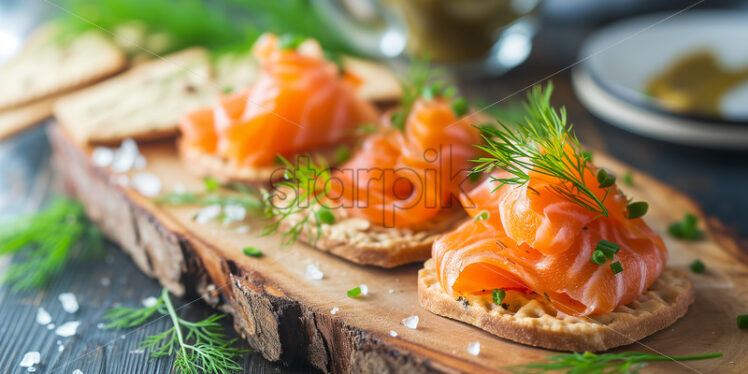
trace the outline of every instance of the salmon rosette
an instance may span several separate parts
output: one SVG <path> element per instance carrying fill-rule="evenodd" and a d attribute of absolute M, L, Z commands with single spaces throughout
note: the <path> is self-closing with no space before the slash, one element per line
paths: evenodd
<path fill-rule="evenodd" d="M 376 121 L 377 113 L 371 104 L 357 96 L 356 89 L 361 81 L 350 73 L 341 71 L 336 64 L 326 59 L 320 46 L 316 41 L 309 39 L 297 45 L 287 45 L 275 35 L 265 34 L 255 44 L 252 51 L 259 63 L 260 71 L 256 82 L 246 90 L 223 97 L 218 105 L 197 110 L 185 116 L 180 124 L 184 146 L 218 156 L 239 166 L 258 167 L 273 166 L 279 154 L 286 157 L 309 152 L 351 141 L 359 125 Z"/>
<path fill-rule="evenodd" d="M 493 167 L 490 176 L 473 189 L 460 196 L 462 204 L 474 219 L 437 240 L 432 249 L 439 281 L 444 291 L 450 295 L 491 293 L 493 289 L 518 290 L 543 295 L 560 312 L 578 316 L 607 313 L 636 299 L 654 282 L 665 267 L 667 252 L 662 239 L 650 229 L 641 217 L 647 209 L 644 203 L 630 203 L 615 185 L 613 176 L 593 165 L 558 116 L 541 97 L 536 102 L 535 125 L 524 133 L 506 128 L 487 131 L 488 143 L 485 149 L 497 157 L 484 159 L 484 165 Z"/>
<path fill-rule="evenodd" d="M 334 208 L 341 207 L 354 216 L 361 217 L 376 225 L 387 227 L 413 227 L 427 222 L 445 209 L 452 206 L 455 197 L 471 166 L 469 160 L 477 154 L 476 144 L 480 141 L 479 132 L 462 113 L 456 114 L 450 100 L 442 97 L 428 99 L 420 98 L 414 102 L 402 129 L 392 125 L 389 115 L 381 131 L 366 138 L 361 146 L 351 158 L 332 173 L 327 204 Z"/>

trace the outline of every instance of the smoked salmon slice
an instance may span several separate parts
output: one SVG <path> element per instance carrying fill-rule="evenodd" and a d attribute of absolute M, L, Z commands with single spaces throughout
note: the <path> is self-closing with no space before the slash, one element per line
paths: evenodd
<path fill-rule="evenodd" d="M 339 67 L 334 63 L 325 59 L 322 49 L 316 41 L 307 40 L 292 48 L 283 45 L 277 36 L 265 33 L 255 44 L 252 52 L 259 62 L 260 72 L 256 82 L 244 91 L 223 97 L 215 107 L 199 109 L 186 115 L 180 123 L 184 144 L 224 158 L 240 166 L 260 167 L 273 165 L 278 155 L 289 157 L 350 141 L 359 125 L 376 122 L 378 115 L 373 106 L 356 95 L 355 89 L 361 83 L 358 78 L 346 72 L 341 73 Z"/>

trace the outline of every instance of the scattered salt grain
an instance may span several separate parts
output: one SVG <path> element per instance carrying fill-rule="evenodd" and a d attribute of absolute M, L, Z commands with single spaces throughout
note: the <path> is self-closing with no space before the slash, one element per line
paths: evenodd
<path fill-rule="evenodd" d="M 339 308 L 337 307 L 333 307 L 331 311 L 330 310 L 330 314 L 335 315 L 339 310 Z"/>
<path fill-rule="evenodd" d="M 110 286 L 111 282 L 110 278 L 106 277 L 102 277 L 104 278 L 101 278 L 100 282 L 102 286 L 106 287 Z"/>
<path fill-rule="evenodd" d="M 389 334 L 393 337 L 397 337 L 398 335 L 398 333 L 396 331 L 392 330 L 390 330 Z"/>
<path fill-rule="evenodd" d="M 96 327 L 99 329 L 105 329 L 106 325 L 103 323 L 97 323 Z"/>
<path fill-rule="evenodd" d="M 147 164 L 147 160 L 146 159 L 143 155 L 138 155 L 135 160 L 133 164 L 134 169 L 138 170 L 142 170 L 146 168 Z"/>
<path fill-rule="evenodd" d="M 249 232 L 250 228 L 249 226 L 245 225 L 241 226 L 236 227 L 235 231 L 238 233 L 245 233 Z"/>
<path fill-rule="evenodd" d="M 35 351 L 31 352 L 28 352 L 24 355 L 20 364 L 21 367 L 31 368 L 32 367 L 40 362 L 40 353 Z"/>
<path fill-rule="evenodd" d="M 80 369 L 76 369 L 71 373 L 74 374 L 83 374 L 83 373 Z"/>
<path fill-rule="evenodd" d="M 111 165 L 111 169 L 116 172 L 126 172 L 131 170 L 135 163 L 135 161 L 139 155 L 139 151 L 136 142 L 131 139 L 125 139 L 121 144 L 121 145 L 114 153 Z"/>
<path fill-rule="evenodd" d="M 365 284 L 361 284 L 359 287 L 361 292 L 360 295 L 362 296 L 366 296 L 368 293 L 368 286 Z"/>
<path fill-rule="evenodd" d="M 38 310 L 36 318 L 37 323 L 44 325 L 48 324 L 52 321 L 51 317 L 47 311 L 42 307 L 41 306 Z"/>
<path fill-rule="evenodd" d="M 114 158 L 114 151 L 108 148 L 104 147 L 96 147 L 92 153 L 91 159 L 93 164 L 98 167 L 108 167 L 112 162 Z"/>
<path fill-rule="evenodd" d="M 76 321 L 71 321 L 65 323 L 57 328 L 55 332 L 58 336 L 65 337 L 70 337 L 75 335 L 80 322 Z"/>
<path fill-rule="evenodd" d="M 135 350 L 131 350 L 130 349 L 129 354 L 144 354 L 144 350 L 142 349 L 136 349 Z"/>
<path fill-rule="evenodd" d="M 75 313 L 78 311 L 79 307 L 77 300 L 74 294 L 69 292 L 67 293 L 63 293 L 58 296 L 58 299 L 62 305 L 63 309 L 68 313 Z"/>
<path fill-rule="evenodd" d="M 142 305 L 147 308 L 149 308 L 155 305 L 158 301 L 158 299 L 152 296 L 151 296 L 142 300 Z"/>
<path fill-rule="evenodd" d="M 49 330 L 53 330 L 55 328 L 55 324 L 53 323 L 51 323 L 47 325 L 47 329 Z"/>
<path fill-rule="evenodd" d="M 477 341 L 472 342 L 468 343 L 467 349 L 468 353 L 474 356 L 478 356 L 480 352 L 480 343 Z"/>
<path fill-rule="evenodd" d="M 227 224 L 234 222 L 238 222 L 244 220 L 246 216 L 246 210 L 244 206 L 238 205 L 227 205 L 223 208 L 225 216 L 224 223 Z"/>
<path fill-rule="evenodd" d="M 413 315 L 402 320 L 402 324 L 406 327 L 412 329 L 416 329 L 419 321 L 419 317 L 417 315 Z"/>
<path fill-rule="evenodd" d="M 320 270 L 318 267 L 313 264 L 309 264 L 306 268 L 306 277 L 311 280 L 319 280 L 323 279 L 324 275 Z"/>
<path fill-rule="evenodd" d="M 184 184 L 182 183 L 176 183 L 173 187 L 173 192 L 180 194 L 181 194 L 186 192 L 186 188 Z"/>
<path fill-rule="evenodd" d="M 151 197 L 157 196 L 161 191 L 162 185 L 160 179 L 156 176 L 150 173 L 139 173 L 132 178 L 132 185 L 138 192 L 144 196 Z"/>
<path fill-rule="evenodd" d="M 393 294 L 394 293 L 394 289 L 389 289 L 388 292 L 389 294 Z"/>
<path fill-rule="evenodd" d="M 58 352 L 63 352 L 65 348 L 64 345 L 58 345 Z"/>
<path fill-rule="evenodd" d="M 221 214 L 222 208 L 220 205 L 215 204 L 211 205 L 205 207 L 199 211 L 195 217 L 196 222 L 200 224 L 205 224 L 217 218 Z"/>

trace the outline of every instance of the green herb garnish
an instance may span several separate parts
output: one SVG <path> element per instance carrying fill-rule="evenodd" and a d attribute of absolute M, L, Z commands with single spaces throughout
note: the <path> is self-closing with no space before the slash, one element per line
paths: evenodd
<path fill-rule="evenodd" d="M 672 236 L 676 238 L 687 240 L 696 240 L 702 237 L 703 233 L 698 227 L 698 218 L 694 215 L 689 213 L 684 216 L 683 221 L 672 223 L 668 228 L 668 233 Z"/>
<path fill-rule="evenodd" d="M 279 37 L 278 42 L 278 48 L 282 50 L 290 50 L 298 48 L 307 38 L 299 35 L 289 34 L 284 34 Z"/>
<path fill-rule="evenodd" d="M 748 329 L 748 315 L 738 315 L 737 318 L 737 324 L 738 328 L 743 329 Z"/>
<path fill-rule="evenodd" d="M 168 290 L 164 288 L 160 297 L 153 306 L 138 309 L 128 308 L 115 308 L 110 310 L 104 315 L 104 319 L 111 321 L 106 328 L 122 329 L 135 327 L 141 325 L 156 313 L 169 317 L 172 323 L 170 328 L 159 334 L 148 336 L 140 345 L 141 349 L 149 349 L 151 358 L 176 355 L 173 366 L 173 370 L 178 373 L 196 373 L 200 372 L 228 374 L 243 369 L 236 361 L 247 351 L 232 347 L 236 339 L 228 340 L 223 332 L 223 328 L 218 321 L 225 316 L 215 314 L 201 321 L 193 322 L 182 319 L 177 314 L 169 295 Z"/>
<path fill-rule="evenodd" d="M 322 206 L 315 211 L 315 214 L 318 221 L 325 224 L 334 224 L 336 219 L 335 218 L 335 217 L 329 208 L 325 207 Z"/>
<path fill-rule="evenodd" d="M 689 267 L 692 272 L 697 273 L 703 273 L 706 269 L 705 265 L 703 262 L 698 259 L 696 259 L 691 263 Z"/>
<path fill-rule="evenodd" d="M 485 220 L 489 218 L 490 218 L 490 213 L 487 211 L 482 211 L 477 215 L 475 216 L 474 220 L 476 221 Z"/>
<path fill-rule="evenodd" d="M 260 257 L 264 254 L 263 253 L 260 249 L 253 247 L 244 247 L 243 252 L 246 256 L 253 257 Z"/>
<path fill-rule="evenodd" d="M 463 116 L 468 113 L 469 107 L 468 102 L 463 98 L 458 98 L 454 100 L 453 100 L 451 104 L 451 107 L 456 118 L 459 118 Z"/>
<path fill-rule="evenodd" d="M 629 171 L 625 173 L 622 179 L 622 180 L 625 184 L 630 186 L 633 185 L 633 173 Z"/>
<path fill-rule="evenodd" d="M 216 190 L 220 187 L 221 183 L 216 179 L 212 177 L 207 177 L 203 179 L 204 186 L 206 191 L 211 192 Z"/>
<path fill-rule="evenodd" d="M 634 219 L 639 218 L 644 216 L 648 210 L 648 203 L 640 201 L 641 202 L 633 202 L 628 204 L 627 209 L 627 215 L 629 219 Z"/>
<path fill-rule="evenodd" d="M 100 254 L 103 250 L 103 239 L 98 229 L 88 221 L 82 203 L 66 198 L 57 198 L 45 208 L 39 212 L 6 220 L 0 223 L 0 256 L 15 255 L 15 259 L 9 266 L 2 278 L 2 282 L 13 284 L 12 288 L 15 292 L 45 287 L 51 279 L 62 271 L 71 258 Z"/>
<path fill-rule="evenodd" d="M 597 179 L 599 184 L 599 188 L 607 188 L 612 186 L 615 184 L 616 180 L 615 176 L 609 173 L 604 169 L 599 169 L 597 175 Z"/>
<path fill-rule="evenodd" d="M 623 271 L 623 269 L 622 264 L 618 261 L 616 262 L 611 264 L 610 266 L 614 274 L 617 274 Z"/>
<path fill-rule="evenodd" d="M 351 156 L 350 149 L 346 146 L 341 146 L 336 150 L 334 158 L 335 164 L 341 164 L 348 160 Z"/>
<path fill-rule="evenodd" d="M 362 293 L 360 286 L 358 286 L 356 287 L 351 289 L 347 291 L 347 296 L 351 298 L 354 298 L 358 296 Z"/>
<path fill-rule="evenodd" d="M 505 290 L 501 289 L 494 289 L 492 292 L 492 297 L 494 304 L 498 305 L 500 306 L 506 295 L 506 294 Z"/>
<path fill-rule="evenodd" d="M 232 205 L 239 205 L 251 210 L 260 211 L 264 210 L 264 205 L 261 199 L 255 194 L 247 194 L 243 193 L 239 194 L 200 193 L 199 193 L 171 193 L 158 197 L 152 201 L 160 204 L 177 205 L 219 205 L 223 206 Z"/>
<path fill-rule="evenodd" d="M 603 252 L 599 250 L 595 250 L 592 255 L 591 258 L 591 262 L 592 262 L 598 265 L 602 265 L 608 260 Z"/>
<path fill-rule="evenodd" d="M 607 240 L 601 239 L 596 245 L 591 258 L 591 262 L 597 265 L 603 265 L 609 260 L 613 260 L 615 255 L 620 251 L 621 246 L 618 244 Z M 611 268 L 614 274 L 621 272 L 623 268 L 620 262 L 616 262 L 611 264 Z"/>
<path fill-rule="evenodd" d="M 682 361 L 701 360 L 722 357 L 722 353 L 713 353 L 700 355 L 671 357 L 643 352 L 629 351 L 630 352 L 596 354 L 589 352 L 560 354 L 545 356 L 546 362 L 541 362 L 506 367 L 513 373 L 532 374 L 543 374 L 555 372 L 573 374 L 593 373 L 600 374 L 634 374 L 643 368 L 647 362 L 666 361 Z"/>
<path fill-rule="evenodd" d="M 400 100 L 400 108 L 394 111 L 390 118 L 391 123 L 393 127 L 402 130 L 405 128 L 405 123 L 414 103 L 423 93 L 435 73 L 430 67 L 429 62 L 422 60 L 414 60 L 410 66 L 406 79 L 401 81 L 401 85 L 403 94 Z"/>

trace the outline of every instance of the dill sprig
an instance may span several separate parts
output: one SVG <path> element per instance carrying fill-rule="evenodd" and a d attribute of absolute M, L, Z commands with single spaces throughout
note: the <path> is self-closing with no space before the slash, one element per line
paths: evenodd
<path fill-rule="evenodd" d="M 489 171 L 496 168 L 509 172 L 512 176 L 505 178 L 494 178 L 499 184 L 497 189 L 506 184 L 519 186 L 528 183 L 530 170 L 536 172 L 557 178 L 562 182 L 548 187 L 555 193 L 565 199 L 605 217 L 610 215 L 604 203 L 612 189 L 612 184 L 605 186 L 606 192 L 601 199 L 586 185 L 585 172 L 588 168 L 589 157 L 583 150 L 576 136 L 573 132 L 571 124 L 567 124 L 566 111 L 563 106 L 558 112 L 549 104 L 553 88 L 550 83 L 545 90 L 536 85 L 528 96 L 525 108 L 527 115 L 524 126 L 511 127 L 499 121 L 499 127 L 487 126 L 479 126 L 486 144 L 476 146 L 489 155 L 473 161 L 478 163 L 474 171 Z"/>
<path fill-rule="evenodd" d="M 152 200 L 157 204 L 178 205 L 220 205 L 222 206 L 235 205 L 241 206 L 251 211 L 262 212 L 264 207 L 260 192 L 254 188 L 238 183 L 231 183 L 223 186 L 227 191 L 222 191 L 218 189 L 222 187 L 220 182 L 214 178 L 208 177 L 203 180 L 205 189 L 203 192 L 172 192 L 158 197 Z"/>
<path fill-rule="evenodd" d="M 228 340 L 223 332 L 223 328 L 218 321 L 225 316 L 214 314 L 203 320 L 195 322 L 184 320 L 178 316 L 169 295 L 168 291 L 165 287 L 154 305 L 142 308 L 115 308 L 110 310 L 104 315 L 104 319 L 111 321 L 105 328 L 125 329 L 141 325 L 156 313 L 169 317 L 172 324 L 170 328 L 160 333 L 147 337 L 140 345 L 141 349 L 149 348 L 152 359 L 177 354 L 172 368 L 178 373 L 194 373 L 201 372 L 226 374 L 243 369 L 235 360 L 247 351 L 232 346 L 237 339 Z"/>
<path fill-rule="evenodd" d="M 629 374 L 638 373 L 648 362 L 663 361 L 687 361 L 708 359 L 722 357 L 722 353 L 713 353 L 700 355 L 671 357 L 643 352 L 629 351 L 630 352 L 595 354 L 590 352 L 549 355 L 545 357 L 548 361 L 507 367 L 512 373 L 529 374 L 541 374 L 559 372 L 570 374 Z"/>
<path fill-rule="evenodd" d="M 319 196 L 324 195 L 329 191 L 330 170 L 324 160 L 312 161 L 309 156 L 298 157 L 296 166 L 283 157 L 279 155 L 279 159 L 286 167 L 283 181 L 278 184 L 275 193 L 265 193 L 263 197 L 265 208 L 265 216 L 270 222 L 262 229 L 261 236 L 267 236 L 278 232 L 281 222 L 292 216 L 300 215 L 301 219 L 296 222 L 286 231 L 282 233 L 281 245 L 288 246 L 295 243 L 299 235 L 306 230 L 308 237 L 314 247 L 321 236 L 321 227 L 322 223 L 331 224 L 335 222 L 335 217 L 328 208 L 320 204 Z M 277 193 L 288 194 L 289 198 L 277 201 Z"/>
<path fill-rule="evenodd" d="M 424 94 L 429 83 L 437 73 L 431 68 L 429 63 L 425 60 L 414 59 L 410 65 L 406 77 L 400 81 L 403 93 L 400 102 L 400 108 L 393 112 L 390 119 L 393 127 L 400 129 L 404 129 L 405 123 L 415 101 Z"/>
<path fill-rule="evenodd" d="M 51 279 L 63 270 L 70 259 L 79 256 L 90 256 L 103 252 L 103 240 L 99 230 L 86 219 L 84 208 L 81 203 L 67 198 L 57 198 L 47 207 L 39 212 L 11 219 L 0 223 L 0 255 L 17 255 L 2 278 L 2 283 L 12 283 L 15 292 L 45 287 Z"/>

